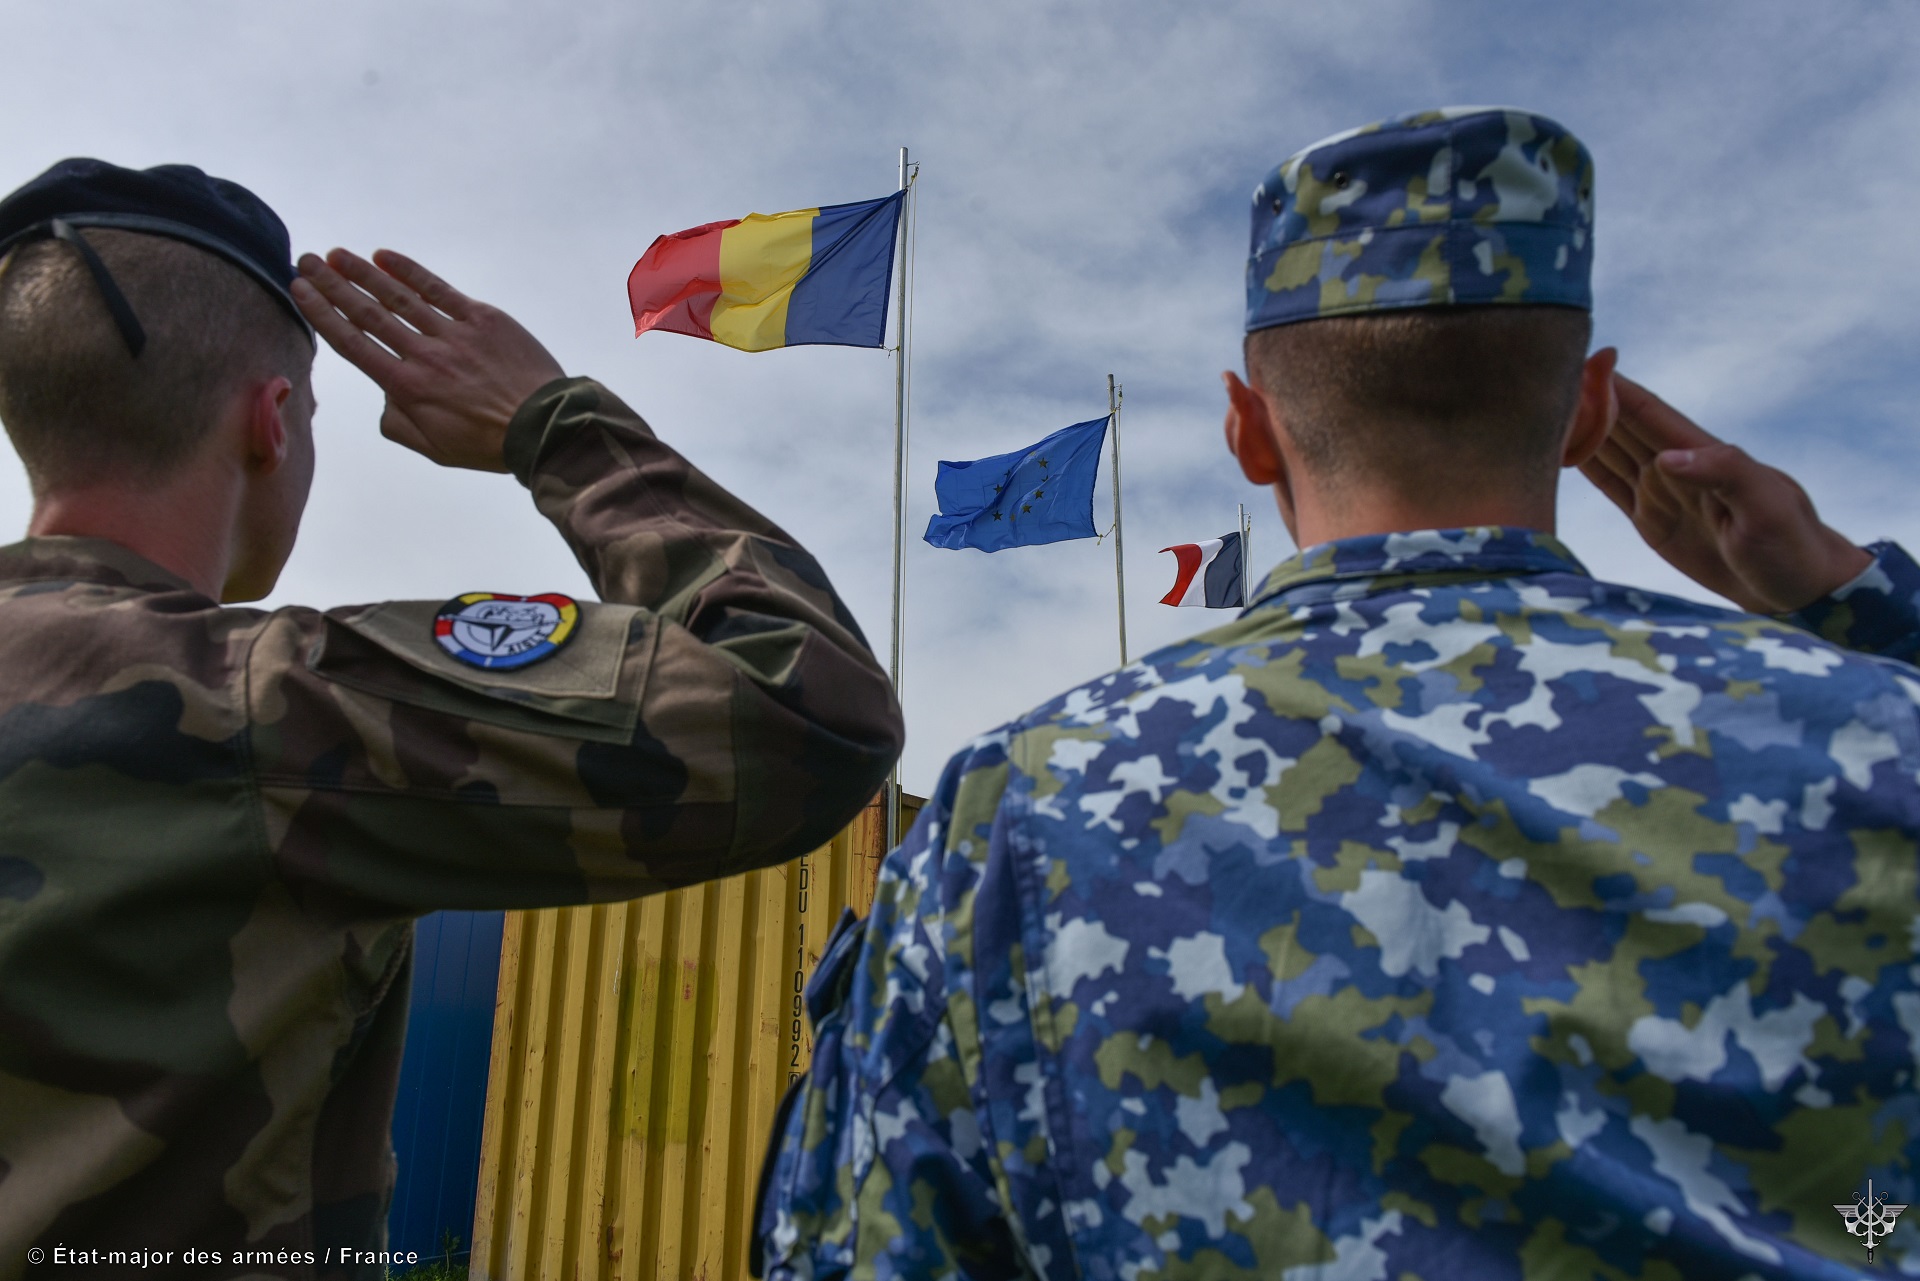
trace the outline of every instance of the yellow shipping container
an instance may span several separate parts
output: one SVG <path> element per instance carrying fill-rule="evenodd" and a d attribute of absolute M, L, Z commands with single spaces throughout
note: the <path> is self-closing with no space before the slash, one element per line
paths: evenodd
<path fill-rule="evenodd" d="M 475 1281 L 595 1281 L 634 1278 L 740 1281 L 745 1277 L 751 1210 L 759 1171 L 779 1097 L 810 1062 L 811 1038 L 800 993 L 843 906 L 865 915 L 885 845 L 885 807 L 878 798 L 829 845 L 784 865 L 633 902 L 507 913 L 503 940 L 470 1268 Z M 918 812 L 920 799 L 902 796 L 903 827 Z"/>

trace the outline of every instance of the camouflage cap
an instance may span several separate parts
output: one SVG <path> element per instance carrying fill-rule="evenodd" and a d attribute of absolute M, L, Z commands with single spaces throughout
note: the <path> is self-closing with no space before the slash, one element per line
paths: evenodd
<path fill-rule="evenodd" d="M 1344 314 L 1427 306 L 1509 303 L 1591 307 L 1593 164 L 1588 151 L 1563 125 L 1517 108 L 1455 107 L 1412 114 L 1325 138 L 1279 164 L 1253 194 L 1246 331 Z"/>

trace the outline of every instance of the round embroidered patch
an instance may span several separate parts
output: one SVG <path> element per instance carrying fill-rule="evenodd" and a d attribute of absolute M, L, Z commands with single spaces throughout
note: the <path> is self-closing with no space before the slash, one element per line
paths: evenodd
<path fill-rule="evenodd" d="M 574 635 L 579 619 L 579 605 L 568 596 L 552 592 L 529 597 L 486 592 L 463 593 L 440 608 L 434 620 L 434 639 L 454 658 L 469 665 L 497 670 L 523 667 L 550 657 Z"/>

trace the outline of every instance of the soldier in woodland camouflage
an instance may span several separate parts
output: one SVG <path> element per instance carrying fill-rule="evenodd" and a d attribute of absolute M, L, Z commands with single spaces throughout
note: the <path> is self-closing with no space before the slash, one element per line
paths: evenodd
<path fill-rule="evenodd" d="M 306 257 L 296 279 L 280 220 L 245 190 L 180 166 L 141 173 L 68 161 L 0 206 L 0 406 L 35 485 L 30 537 L 0 551 L 0 1279 L 67 1251 L 154 1251 L 166 1276 L 191 1248 L 217 1257 L 193 1276 L 377 1276 L 394 1170 L 388 1134 L 406 1020 L 414 917 L 436 909 L 536 907 L 632 897 L 789 859 L 829 839 L 870 796 L 898 754 L 902 723 L 884 675 L 817 562 L 788 536 L 694 468 L 604 387 L 571 377 L 517 324 L 398 255 Z M 291 548 L 312 468 L 311 340 L 298 316 L 387 391 L 384 433 L 443 464 L 512 473 L 576 554 L 602 598 L 570 606 L 573 629 L 543 662 L 473 666 L 440 639 L 439 601 L 267 612 L 222 603 L 266 594 Z M 196 385 L 206 413 L 177 412 Z"/>
<path fill-rule="evenodd" d="M 1920 1233 L 1903 1219 L 1871 1265 L 1833 1207 L 1869 1186 L 1892 1203 L 1919 1201 L 1920 672 L 1906 664 L 1920 651 L 1920 567 L 1892 544 L 1860 549 L 1821 524 L 1795 483 L 1707 435 L 1587 352 L 1594 167 L 1572 134 L 1525 111 L 1456 110 L 1408 117 L 1328 140 L 1281 164 L 1254 194 L 1246 382 L 1229 374 L 1228 441 L 1250 481 L 1271 487 L 1302 552 L 1272 571 L 1238 620 L 1074 689 L 961 750 L 882 874 L 870 920 L 842 923 L 807 994 L 817 1030 L 814 1069 L 787 1111 L 762 1183 L 758 1263 L 768 1277 L 1276 1278 L 1286 1281 L 1835 1278 L 1920 1271 Z M 1594 581 L 1552 532 L 1557 468 L 1579 464 L 1670 562 L 1756 613 L 1720 609 Z"/>

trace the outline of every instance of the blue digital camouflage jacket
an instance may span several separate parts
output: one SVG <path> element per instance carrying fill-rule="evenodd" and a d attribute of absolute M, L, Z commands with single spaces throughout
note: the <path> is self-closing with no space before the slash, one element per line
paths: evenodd
<path fill-rule="evenodd" d="M 1277 568 L 1238 620 L 1069 692 L 957 754 L 905 842 L 885 863 L 870 920 L 843 923 L 811 986 L 815 1065 L 777 1134 L 756 1231 L 770 1277 L 1282 1278 L 1286 1281 L 1500 1281 L 1507 1278 L 1829 1278 L 1920 1272 L 1920 1233 L 1904 1219 L 1869 1257 L 1837 1208 L 1868 1188 L 1891 1204 L 1918 1200 L 1920 1003 L 1915 833 L 1920 830 L 1920 671 L 1860 648 L 1911 659 L 1920 647 L 1920 568 L 1896 547 L 1794 625 L 1597 582 L 1551 537 L 1484 528 L 1360 538 L 1316 547 Z"/>

